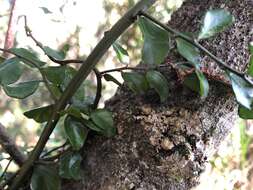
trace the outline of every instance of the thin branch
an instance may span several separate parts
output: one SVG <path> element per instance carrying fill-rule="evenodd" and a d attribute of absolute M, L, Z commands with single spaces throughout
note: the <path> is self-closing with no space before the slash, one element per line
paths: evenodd
<path fill-rule="evenodd" d="M 228 70 L 244 78 L 245 78 L 245 73 L 241 72 L 238 71 L 232 68 L 223 61 L 221 60 L 200 44 L 199 43 L 198 41 L 187 36 L 182 33 L 177 31 L 169 26 L 166 25 L 162 23 L 155 18 L 151 16 L 144 12 L 142 12 L 139 14 L 147 18 L 161 27 L 170 33 L 172 33 L 176 37 L 181 38 L 190 43 L 202 51 L 212 59 L 221 67 L 224 69 Z"/>
<path fill-rule="evenodd" d="M 95 99 L 93 105 L 93 109 L 96 109 L 98 106 L 99 102 L 101 98 L 102 88 L 102 74 L 97 70 L 99 69 L 94 68 L 93 70 L 96 76 L 97 82 L 97 87 Z"/>
<path fill-rule="evenodd" d="M 67 145 L 69 144 L 66 142 L 60 146 L 56 147 L 42 155 L 41 157 L 43 158 L 47 156 L 56 151 L 58 151 L 58 150 L 63 148 Z"/>
<path fill-rule="evenodd" d="M 113 69 L 106 70 L 99 73 L 102 75 L 112 72 L 120 72 L 124 70 L 132 70 L 141 71 L 145 71 L 149 69 L 150 68 L 144 67 L 133 67 L 126 66 L 122 67 Z"/>
<path fill-rule="evenodd" d="M 16 145 L 14 141 L 10 138 L 4 126 L 0 123 L 0 143 L 2 147 L 11 157 L 15 162 L 17 165 L 21 167 L 24 162 L 25 162 L 26 158 L 24 154 L 22 153 Z"/>
<path fill-rule="evenodd" d="M 7 33 L 5 37 L 4 49 L 8 49 L 13 47 L 14 41 L 14 28 L 16 24 L 17 18 L 15 9 L 16 5 L 16 0 L 12 0 L 11 3 L 11 7 L 9 20 L 8 25 Z M 5 52 L 4 57 L 7 57 L 8 56 L 7 52 Z"/>
<path fill-rule="evenodd" d="M 2 181 L 7 172 L 10 165 L 13 160 L 11 159 L 10 159 L 2 174 L 0 177 L 0 183 Z"/>
<path fill-rule="evenodd" d="M 46 144 L 58 121 L 60 117 L 59 112 L 60 110 L 64 109 L 68 102 L 82 83 L 87 77 L 112 44 L 116 41 L 118 37 L 128 29 L 135 21 L 140 11 L 145 11 L 154 4 L 157 0 L 140 0 L 137 4 L 124 15 L 112 28 L 102 39 L 87 58 L 84 65 L 83 63 L 82 65 L 77 73 L 70 82 L 60 98 L 56 104 L 55 109 L 41 135 L 39 140 L 34 149 L 32 153 L 30 154 L 28 159 L 22 167 L 19 174 L 15 179 L 11 185 L 10 190 L 17 190 L 26 178 L 34 163 L 38 159 Z"/>
<path fill-rule="evenodd" d="M 49 59 L 55 63 L 57 63 L 61 65 L 66 65 L 72 63 L 77 63 L 82 64 L 86 61 L 73 59 L 69 60 L 60 60 L 56 59 L 53 57 L 47 54 L 47 52 L 45 50 L 43 45 L 32 35 L 32 31 L 31 30 L 28 26 L 27 23 L 27 19 L 25 15 L 23 15 L 25 24 L 25 31 L 27 36 L 29 37 L 35 42 L 36 46 L 38 46 L 45 54 Z"/>

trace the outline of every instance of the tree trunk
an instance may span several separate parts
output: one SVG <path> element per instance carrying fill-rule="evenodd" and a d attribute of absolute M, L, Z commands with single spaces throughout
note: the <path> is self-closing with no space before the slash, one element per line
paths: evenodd
<path fill-rule="evenodd" d="M 206 99 L 202 99 L 197 95 L 184 87 L 178 82 L 176 73 L 171 69 L 167 69 L 165 72 L 169 82 L 170 96 L 166 103 L 161 104 L 157 95 L 151 91 L 144 95 L 135 95 L 123 86 L 105 106 L 114 113 L 115 125 L 118 130 L 118 135 L 110 140 L 100 136 L 92 136 L 85 145 L 83 166 L 84 174 L 83 180 L 78 182 L 69 182 L 65 184 L 63 189 L 102 190 L 180 190 L 189 189 L 198 184 L 198 177 L 204 169 L 207 161 L 227 135 L 232 127 L 237 116 L 237 106 L 231 88 L 218 82 L 210 81 L 210 90 L 209 95 Z M 179 30 L 193 32 L 199 30 L 199 22 L 208 8 L 225 8 L 232 12 L 236 19 L 236 23 L 229 30 L 215 38 L 203 43 L 209 50 L 235 68 L 243 71 L 249 59 L 248 46 L 252 32 L 252 0 L 189 0 L 173 15 L 170 25 Z M 220 76 L 221 72 L 209 58 L 205 57 L 203 64 Z M 177 59 L 177 54 L 172 60 Z"/>

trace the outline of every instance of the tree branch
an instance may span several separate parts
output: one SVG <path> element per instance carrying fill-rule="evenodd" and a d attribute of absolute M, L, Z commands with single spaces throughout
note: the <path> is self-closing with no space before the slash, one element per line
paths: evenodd
<path fill-rule="evenodd" d="M 145 11 L 157 1 L 155 0 L 141 0 L 120 19 L 103 38 L 97 45 L 91 53 L 87 58 L 85 62 L 80 68 L 78 72 L 73 79 L 72 79 L 59 100 L 56 104 L 55 109 L 43 131 L 37 144 L 27 160 L 20 170 L 19 175 L 15 179 L 10 189 L 15 190 L 19 188 L 25 178 L 32 167 L 34 163 L 39 157 L 44 148 L 60 117 L 58 113 L 60 110 L 64 109 L 69 100 L 74 94 L 79 87 L 93 69 L 98 62 L 103 56 L 112 44 L 116 41 L 118 37 L 128 29 L 135 21 L 140 11 Z"/>
<path fill-rule="evenodd" d="M 4 126 L 0 123 L 0 143 L 3 148 L 11 157 L 15 162 L 15 163 L 21 167 L 25 160 L 26 159 L 24 155 L 19 149 L 14 142 L 8 135 Z"/>

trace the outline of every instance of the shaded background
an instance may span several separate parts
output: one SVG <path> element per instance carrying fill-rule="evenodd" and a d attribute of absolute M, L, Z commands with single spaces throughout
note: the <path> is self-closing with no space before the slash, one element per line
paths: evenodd
<path fill-rule="evenodd" d="M 103 37 L 105 31 L 109 29 L 126 11 L 130 7 L 137 1 L 135 0 L 92 0 L 88 1 L 80 0 L 25 0 L 27 1 L 16 0 L 14 15 L 13 36 L 15 37 L 14 44 L 15 47 L 24 47 L 36 51 L 42 60 L 49 61 L 39 48 L 35 46 L 34 42 L 26 36 L 24 28 L 24 21 L 22 18 L 18 19 L 19 15 L 26 15 L 28 24 L 34 35 L 42 44 L 58 50 L 68 49 L 67 54 L 67 59 L 85 59 L 99 40 Z M 253 128 L 250 121 L 238 120 L 232 132 L 221 146 L 219 150 L 207 165 L 206 172 L 202 175 L 200 186 L 195 190 L 209 190 L 252 189 L 253 185 L 251 181 L 253 173 L 252 164 L 253 143 L 252 145 Z M 23 112 L 50 103 L 50 99 L 45 89 L 42 86 L 34 95 L 21 101 L 8 98 L 0 88 L 0 122 L 7 127 L 8 132 L 16 141 L 23 151 L 30 151 L 37 141 L 40 133 L 43 127 L 32 120 L 27 119 L 23 116 Z M 134 26 L 118 40 L 127 49 L 130 55 L 130 64 L 133 66 L 139 64 L 142 41 L 140 32 L 136 26 Z M 170 18 L 171 13 L 181 6 L 183 0 L 161 0 L 151 11 L 155 17 L 159 18 L 162 22 L 167 22 Z M 8 27 L 8 22 L 11 11 L 11 5 L 12 1 L 6 0 L 0 0 L 0 47 L 4 47 L 5 41 L 5 37 Z M 102 70 L 114 68 L 121 65 L 117 59 L 115 53 L 111 47 L 108 52 L 99 63 L 98 70 Z M 64 142 L 64 134 L 62 128 L 62 123 L 61 121 L 52 135 L 48 144 L 48 148 L 60 145 Z M 104 102 L 111 97 L 115 93 L 117 86 L 112 83 L 108 82 L 104 83 L 103 98 L 99 107 L 103 107 Z M 96 88 L 96 84 L 95 77 L 91 74 L 86 82 L 86 95 L 94 96 Z M 0 171 L 5 167 L 8 162 L 8 155 L 0 151 Z M 32 69 L 27 69 L 25 72 L 25 78 L 38 78 Z M 121 82 L 120 73 L 114 73 L 114 76 Z M 17 168 L 13 163 L 9 170 L 14 172 Z"/>

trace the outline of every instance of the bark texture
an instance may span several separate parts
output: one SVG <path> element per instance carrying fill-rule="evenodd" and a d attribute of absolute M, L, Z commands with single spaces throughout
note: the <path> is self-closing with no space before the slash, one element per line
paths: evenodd
<path fill-rule="evenodd" d="M 158 95 L 151 91 L 144 95 L 138 96 L 129 91 L 126 87 L 122 87 L 111 100 L 107 103 L 106 107 L 114 112 L 115 124 L 118 130 L 118 134 L 115 138 L 107 139 L 99 136 L 95 136 L 89 139 L 85 147 L 83 164 L 84 176 L 83 181 L 64 184 L 64 189 L 101 190 L 187 190 L 198 184 L 198 178 L 203 170 L 208 159 L 217 148 L 222 140 L 226 137 L 234 123 L 237 106 L 230 87 L 217 82 L 210 81 L 210 93 L 206 99 L 202 99 L 178 83 L 176 73 L 171 69 L 164 71 L 169 81 L 170 95 L 166 103 L 160 104 Z M 199 27 L 199 22 L 205 11 L 211 8 L 225 8 L 231 11 L 236 18 L 236 22 L 230 30 L 204 43 L 211 51 L 237 69 L 243 70 L 248 62 L 249 56 L 247 47 L 252 35 L 252 0 L 212 0 L 190 0 L 185 2 L 183 6 L 172 18 L 170 25 L 182 31 L 197 31 Z M 210 59 L 205 57 L 203 64 L 216 73 L 221 73 Z M 174 54 L 173 59 L 178 57 Z"/>

